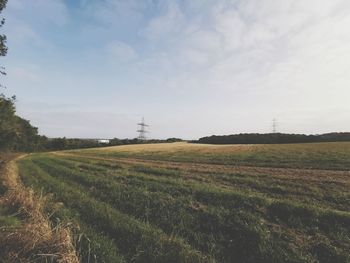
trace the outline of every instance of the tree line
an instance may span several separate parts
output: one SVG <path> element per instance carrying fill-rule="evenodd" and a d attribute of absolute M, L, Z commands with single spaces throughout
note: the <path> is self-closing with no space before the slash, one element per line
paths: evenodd
<path fill-rule="evenodd" d="M 0 150 L 23 151 L 32 151 L 38 149 L 42 143 L 43 137 L 38 135 L 37 128 L 32 126 L 29 121 L 20 117 L 16 115 L 15 106 L 15 97 L 7 98 L 4 94 L 0 94 Z"/>
<path fill-rule="evenodd" d="M 139 140 L 138 138 L 128 139 L 124 139 L 114 138 L 108 141 L 110 143 L 102 143 L 95 139 L 68 138 L 62 137 L 64 138 L 49 138 L 45 137 L 42 142 L 42 145 L 36 150 L 39 151 L 66 150 L 73 149 L 88 148 L 114 146 L 124 145 L 137 144 L 161 143 L 181 141 L 183 140 L 176 138 L 169 138 L 165 140 L 152 139 L 150 140 Z"/>
<path fill-rule="evenodd" d="M 350 141 L 350 132 L 342 132 L 340 133 L 329 133 L 317 135 L 295 134 L 273 133 L 260 134 L 258 133 L 246 133 L 227 135 L 214 135 L 201 138 L 193 142 L 197 143 L 214 144 L 267 144 L 290 143 L 302 143 L 325 142 L 329 142 Z"/>

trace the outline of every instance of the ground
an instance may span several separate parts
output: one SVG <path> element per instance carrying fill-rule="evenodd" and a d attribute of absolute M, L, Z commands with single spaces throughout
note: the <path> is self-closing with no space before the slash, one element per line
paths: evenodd
<path fill-rule="evenodd" d="M 51 210 L 52 220 L 61 221 L 68 220 L 80 227 L 75 232 L 82 237 L 77 245 L 81 260 L 93 259 L 102 262 L 349 262 L 350 236 L 350 143 L 329 143 L 274 145 L 225 145 L 219 146 L 182 143 L 125 146 L 36 154 L 32 154 L 18 162 L 20 175 L 25 185 L 33 187 L 37 192 L 51 193 L 55 202 Z"/>

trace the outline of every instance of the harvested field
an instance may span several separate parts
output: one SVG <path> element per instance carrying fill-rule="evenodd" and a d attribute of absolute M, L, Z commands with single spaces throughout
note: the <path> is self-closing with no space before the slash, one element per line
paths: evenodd
<path fill-rule="evenodd" d="M 53 211 L 53 217 L 62 220 L 71 220 L 80 226 L 80 234 L 89 239 L 80 248 L 82 262 L 88 258 L 93 258 L 98 262 L 349 262 L 350 238 L 350 166 L 347 157 L 350 152 L 350 144 L 324 144 L 257 146 L 210 146 L 176 143 L 159 145 L 140 145 L 81 150 L 29 155 L 18 162 L 23 183 L 37 190 L 52 193 L 54 201 L 62 203 L 61 209 Z M 286 162 L 278 164 L 277 152 L 283 151 Z M 305 158 L 299 162 L 301 152 Z M 322 163 L 317 163 L 322 159 L 329 160 Z M 338 156 L 338 160 L 329 157 Z"/>
<path fill-rule="evenodd" d="M 101 148 L 97 148 L 96 150 L 104 152 L 135 152 L 133 153 L 140 152 L 173 152 L 186 151 L 209 152 L 236 152 L 249 151 L 261 146 L 257 145 L 218 145 L 202 144 L 198 144 L 182 142 L 177 142 L 175 143 L 168 143 L 146 144 L 132 145 L 116 146 Z"/>
<path fill-rule="evenodd" d="M 91 149 L 85 150 L 74 150 L 69 152 L 84 155 L 107 157 L 122 157 L 143 159 L 150 160 L 175 161 L 180 162 L 233 165 L 260 167 L 274 167 L 287 168 L 310 169 L 337 170 L 350 171 L 350 142 L 289 144 L 251 145 L 216 145 L 194 144 L 181 142 L 179 143 L 132 145 Z"/>

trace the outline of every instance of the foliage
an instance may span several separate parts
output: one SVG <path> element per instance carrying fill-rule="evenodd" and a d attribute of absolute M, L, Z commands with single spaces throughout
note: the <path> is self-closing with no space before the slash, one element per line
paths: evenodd
<path fill-rule="evenodd" d="M 178 142 L 182 141 L 182 139 L 176 138 L 169 138 L 165 140 L 154 139 L 146 140 L 140 140 L 136 138 L 132 139 L 122 139 L 115 138 L 111 139 L 108 145 L 109 146 L 127 145 L 134 144 L 146 144 L 159 143 Z"/>
<path fill-rule="evenodd" d="M 68 138 L 64 137 L 60 138 L 50 138 L 42 137 L 42 140 L 39 149 L 43 151 L 58 150 L 80 149 L 83 148 L 91 148 L 111 146 L 125 145 L 138 144 L 162 143 L 168 142 L 172 142 L 181 141 L 181 139 L 171 138 L 164 140 L 153 140 L 141 141 L 136 138 L 132 139 L 122 139 L 114 138 L 109 141 L 109 143 L 101 143 L 96 139 L 90 139 Z"/>
<path fill-rule="evenodd" d="M 0 56 L 6 56 L 8 48 L 7 49 L 6 43 L 6 39 L 7 41 L 6 35 L 2 34 L 0 34 Z M 0 14 L 6 6 L 7 2 L 7 0 L 0 0 Z M 6 75 L 4 74 L 6 74 L 3 67 L 1 67 L 0 70 L 0 74 Z M 0 28 L 4 25 L 5 21 L 5 19 L 2 19 L 0 22 Z"/>
<path fill-rule="evenodd" d="M 64 137 L 62 138 L 49 138 L 51 139 L 46 138 L 44 144 L 43 142 L 42 148 L 45 150 L 65 150 L 70 149 L 85 148 L 89 148 L 102 146 L 103 145 L 99 144 L 97 140 L 85 139 L 69 139 Z"/>
<path fill-rule="evenodd" d="M 15 97 L 9 98 L 5 97 L 4 95 L 0 95 L 0 150 L 27 151 L 34 151 L 40 148 L 41 138 L 42 137 L 38 136 L 37 128 L 32 126 L 29 121 L 24 119 L 20 117 L 15 114 Z"/>
<path fill-rule="evenodd" d="M 350 141 L 350 133 L 330 133 L 319 135 L 292 134 L 274 133 L 264 134 L 254 133 L 246 134 L 224 135 L 218 136 L 214 135 L 206 137 L 203 137 L 193 142 L 197 143 L 220 144 L 269 144 L 292 143 L 301 143 L 324 142 Z"/>

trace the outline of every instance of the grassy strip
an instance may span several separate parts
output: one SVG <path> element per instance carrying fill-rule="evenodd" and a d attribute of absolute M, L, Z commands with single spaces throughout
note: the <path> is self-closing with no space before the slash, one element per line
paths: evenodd
<path fill-rule="evenodd" d="M 36 166 L 32 164 L 27 160 L 25 163 L 21 162 L 24 175 L 33 172 L 40 177 L 40 185 L 44 186 L 47 191 L 55 193 L 57 199 L 62 200 L 67 207 L 78 212 L 81 219 L 86 223 L 103 232 L 114 239 L 120 250 L 128 261 L 132 260 L 136 262 L 208 262 L 210 259 L 193 250 L 179 239 L 175 237 L 170 237 L 158 230 L 147 224 L 142 223 L 128 216 L 117 211 L 107 204 L 98 201 L 90 197 L 87 193 L 76 187 L 72 187 L 52 177 Z"/>
<path fill-rule="evenodd" d="M 185 207 L 191 201 L 184 199 L 185 203 L 181 205 L 181 199 L 177 198 L 178 202 L 166 202 L 164 196 L 160 195 L 151 197 L 149 193 L 143 189 L 126 190 L 122 188 L 116 183 L 103 176 L 99 177 L 95 175 L 91 175 L 72 170 L 59 165 L 51 159 L 45 159 L 37 162 L 48 170 L 51 175 L 65 177 L 83 184 L 89 187 L 94 186 L 98 187 L 92 192 L 100 198 L 102 193 L 102 199 L 109 201 L 115 204 L 119 208 L 124 206 L 125 212 L 137 214 L 140 217 L 154 212 L 158 215 L 157 210 L 164 212 L 165 215 L 169 215 L 164 222 L 168 222 L 170 227 L 179 220 L 183 225 L 182 229 L 184 235 L 187 229 L 195 229 L 197 233 L 216 233 L 218 237 L 212 236 L 213 240 L 212 244 L 216 244 L 216 249 L 219 250 L 225 259 L 241 257 L 247 259 L 247 255 L 241 255 L 246 251 L 248 247 L 252 250 L 262 252 L 257 249 L 263 247 L 265 248 L 270 246 L 268 239 L 267 230 L 260 226 L 259 221 L 257 217 L 247 212 L 252 205 L 252 199 L 242 196 L 235 204 L 231 202 L 229 208 L 234 209 L 231 213 L 227 210 L 222 208 L 209 212 L 196 213 L 196 216 L 189 217 Z M 287 223 L 296 219 L 301 220 L 300 228 L 305 228 L 305 224 L 310 226 L 314 224 L 314 221 L 307 221 L 310 219 L 307 213 L 296 213 L 297 209 L 290 212 L 291 217 L 285 217 Z M 230 200 L 229 196 L 222 197 L 222 193 L 213 191 L 208 188 L 203 193 L 202 198 L 206 198 L 210 201 L 217 200 L 220 205 Z M 230 244 L 226 243 L 222 246 L 230 249 L 230 255 L 226 251 L 220 249 L 220 243 L 216 240 L 230 240 L 234 236 L 237 243 Z M 273 203 L 268 207 L 269 214 L 277 218 L 278 211 L 274 209 Z M 308 208 L 304 208 L 312 216 L 317 215 L 317 221 L 320 217 L 312 210 Z M 160 216 L 153 219 L 152 222 L 158 225 L 163 224 L 159 220 Z M 264 258 L 264 253 L 259 255 L 250 253 L 255 258 Z M 278 251 L 280 248 L 275 247 L 266 251 Z M 289 203 L 282 203 L 289 207 L 293 208 L 293 204 Z M 156 208 L 149 213 L 141 208 L 151 209 Z M 208 238 L 206 237 L 203 243 L 208 245 Z M 164 203 L 159 208 L 159 202 Z M 120 199 L 123 195 L 128 197 Z M 271 260 L 274 255 L 269 255 Z M 257 240 L 255 244 L 253 240 Z M 239 250 L 241 254 L 237 253 Z"/>
<path fill-rule="evenodd" d="M 271 258 L 271 255 L 267 255 L 263 248 L 265 243 L 267 243 L 268 230 L 260 224 L 258 218 L 250 213 L 245 214 L 241 211 L 238 216 L 228 210 L 221 207 L 220 209 L 208 208 L 202 211 L 199 210 L 195 211 L 190 207 L 194 205 L 191 196 L 186 196 L 175 198 L 169 198 L 168 194 L 160 193 L 153 193 L 144 188 L 124 187 L 108 178 L 103 178 L 85 173 L 81 173 L 59 165 L 51 159 L 42 159 L 35 162 L 51 175 L 63 180 L 74 181 L 78 183 L 77 185 L 85 185 L 98 199 L 112 204 L 125 213 L 131 214 L 139 219 L 148 221 L 161 228 L 168 233 L 175 233 L 180 234 L 188 239 L 194 245 L 207 253 L 214 253 L 226 260 L 241 259 L 250 257 L 259 258 Z M 250 246 L 251 250 L 243 249 Z M 142 184 L 147 186 L 147 181 Z"/>
<path fill-rule="evenodd" d="M 150 191 L 154 190 L 164 192 L 176 197 L 180 196 L 188 195 L 200 197 L 200 201 L 205 201 L 206 204 L 211 205 L 220 205 L 226 207 L 231 207 L 258 210 L 262 206 L 268 206 L 274 203 L 283 204 L 287 207 L 293 207 L 297 208 L 301 207 L 305 210 L 316 211 L 319 215 L 327 214 L 327 215 L 331 214 L 335 217 L 348 218 L 349 214 L 345 212 L 343 213 L 335 210 L 321 209 L 308 205 L 301 206 L 291 202 L 285 202 L 279 201 L 277 202 L 273 199 L 262 198 L 252 195 L 248 197 L 245 193 L 241 193 L 226 189 L 217 188 L 214 186 L 190 182 L 190 183 L 176 179 L 162 178 L 157 178 L 150 181 L 140 181 L 134 186 L 143 187 L 147 186 L 146 190 Z M 112 188 L 110 185 L 113 181 L 109 174 L 97 176 L 86 171 L 81 172 L 74 170 L 74 165 L 69 168 L 65 168 L 70 165 L 63 166 L 62 160 L 44 158 L 38 161 L 50 169 L 50 173 L 63 174 L 69 175 L 72 178 L 77 178 L 77 181 L 81 183 L 88 183 L 89 186 L 95 186 L 100 189 L 101 188 L 107 191 L 109 190 L 118 189 L 118 192 L 125 191 L 125 188 L 121 188 L 119 184 L 114 184 Z M 130 179 L 126 182 L 129 188 L 134 185 L 132 181 L 138 174 L 129 174 L 122 179 Z M 148 176 L 141 176 L 141 178 L 150 179 Z M 236 200 L 236 204 L 231 201 Z M 313 225 L 313 223 L 308 223 L 308 225 Z M 143 199 L 141 197 L 136 199 Z M 224 206 L 226 202 L 228 205 Z M 161 183 L 167 183 L 165 185 Z M 238 204 L 242 206 L 237 206 Z"/>
<path fill-rule="evenodd" d="M 79 258 L 81 262 L 92 262 L 92 258 L 97 262 L 113 262 L 120 263 L 124 262 L 123 257 L 121 257 L 112 239 L 98 233 L 92 228 L 85 224 L 79 219 L 79 214 L 62 206 L 57 209 L 57 203 L 54 202 L 48 205 L 48 213 L 52 215 L 50 217 L 54 224 L 59 224 L 64 221 L 77 222 L 79 223 L 79 230 L 75 234 L 75 246 L 78 252 Z M 35 173 L 36 169 L 33 170 L 31 164 L 26 160 L 22 160 L 19 165 L 20 167 L 20 173 L 22 180 L 25 185 L 32 186 L 37 192 L 41 192 L 43 188 L 41 177 L 42 176 Z"/>
<path fill-rule="evenodd" d="M 208 173 L 195 171 L 190 173 L 179 170 L 181 169 L 156 168 L 147 166 L 135 165 L 121 165 L 109 162 L 85 158 L 69 157 L 59 158 L 55 157 L 56 162 L 60 163 L 73 169 L 77 169 L 77 166 L 85 171 L 92 171 L 101 172 L 98 174 L 105 174 L 115 170 L 115 166 L 126 169 L 132 172 L 139 172 L 160 178 L 165 177 L 187 180 L 203 181 L 209 182 L 218 186 L 228 187 L 247 192 L 246 194 L 259 193 L 266 197 L 278 199 L 285 199 L 287 197 L 295 202 L 300 202 L 308 204 L 312 204 L 327 209 L 335 209 L 345 211 L 350 211 L 350 192 L 347 190 L 349 186 L 342 183 L 332 182 L 311 182 L 287 178 L 280 178 L 269 175 L 257 175 L 245 174 L 243 175 L 235 173 L 230 174 L 216 173 Z"/>
<path fill-rule="evenodd" d="M 254 201 L 260 200 L 259 205 L 266 203 L 262 200 L 266 200 L 270 203 L 277 199 L 259 195 L 260 191 L 243 192 L 244 189 L 237 191 L 236 187 L 243 188 L 254 188 L 254 190 L 263 189 L 268 192 L 280 191 L 284 198 L 278 198 L 278 201 L 286 199 L 287 203 L 295 203 L 297 202 L 290 202 L 290 194 L 300 195 L 300 199 L 295 201 L 301 202 L 305 203 L 305 206 L 313 207 L 317 210 L 316 206 L 320 208 L 321 202 L 316 203 L 312 201 L 322 201 L 327 198 L 332 199 L 336 202 L 344 201 L 348 205 L 347 193 L 343 191 L 343 187 L 337 192 L 340 196 L 325 196 L 324 189 L 313 186 L 315 189 L 313 195 L 309 193 L 311 189 L 306 187 L 303 182 L 299 182 L 294 179 L 294 183 L 290 188 L 284 188 L 291 181 L 287 181 L 286 185 L 274 185 L 273 178 L 269 181 L 264 182 L 265 176 L 263 179 L 246 176 L 236 175 L 237 176 L 229 175 L 229 176 L 220 174 L 214 175 L 207 175 L 208 178 L 217 177 L 224 178 L 232 182 L 233 187 L 227 188 L 232 185 L 225 184 L 225 189 L 217 186 L 217 181 L 213 181 L 209 188 L 206 181 L 202 182 L 200 177 L 198 181 L 192 179 L 196 179 L 196 174 L 191 175 L 191 179 L 187 181 L 182 179 L 187 179 L 186 176 L 182 177 L 168 178 L 168 176 L 160 177 L 160 170 L 156 169 L 156 176 L 153 175 L 152 168 L 145 167 L 147 173 L 134 173 L 134 166 L 130 170 L 128 166 L 123 167 L 128 170 L 119 170 L 115 171 L 111 169 L 102 169 L 96 168 L 99 163 L 95 163 L 89 160 L 85 167 L 86 169 L 77 171 L 77 168 L 82 166 L 75 161 L 53 158 L 48 159 L 44 158 L 44 163 L 51 162 L 51 166 L 58 166 L 62 169 L 64 173 L 78 173 L 82 179 L 88 174 L 94 185 L 98 185 L 102 181 L 108 184 L 113 179 L 127 183 L 128 187 L 133 186 L 143 187 L 146 186 L 149 191 L 159 191 L 168 193 L 175 197 L 179 195 L 191 195 L 199 190 L 203 190 L 205 193 L 212 190 L 222 192 L 229 192 L 245 198 L 249 197 L 256 198 Z M 319 209 L 323 211 L 331 210 L 337 212 L 333 205 L 332 209 Z M 306 197 L 314 197 L 310 201 L 309 206 Z M 300 186 L 300 190 L 294 190 Z M 170 169 L 168 174 L 173 173 Z M 178 174 L 178 169 L 174 171 Z M 269 183 L 271 188 L 267 188 Z M 344 209 L 344 213 L 349 209 Z M 97 173 L 93 172 L 97 169 Z M 142 169 L 136 169 L 139 171 Z"/>

